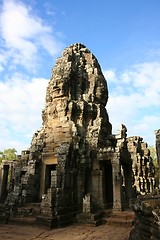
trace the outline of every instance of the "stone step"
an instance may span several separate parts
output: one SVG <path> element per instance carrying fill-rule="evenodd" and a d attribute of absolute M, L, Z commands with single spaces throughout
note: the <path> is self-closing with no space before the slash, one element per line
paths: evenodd
<path fill-rule="evenodd" d="M 111 209 L 104 209 L 106 210 L 102 210 L 103 216 L 104 218 L 108 218 L 112 213 L 113 210 Z"/>
<path fill-rule="evenodd" d="M 70 212 L 72 213 L 67 213 L 59 215 L 53 216 L 53 217 L 45 215 L 38 215 L 36 219 L 36 224 L 39 225 L 49 228 L 58 227 L 63 227 L 68 226 L 74 223 L 75 222 L 76 212 Z"/>
<path fill-rule="evenodd" d="M 39 213 L 40 215 L 40 204 L 38 203 L 26 203 L 26 204 L 18 208 L 16 212 L 10 217 L 9 222 L 11 224 L 30 225 L 35 225 L 36 221 L 36 218 Z"/>
<path fill-rule="evenodd" d="M 103 212 L 101 210 L 100 212 L 94 213 L 85 213 L 85 212 L 78 214 L 77 219 L 79 224 L 89 225 L 90 226 L 94 226 L 96 227 L 106 223 L 106 221 L 104 217 L 105 216 Z"/>
<path fill-rule="evenodd" d="M 106 219 L 102 218 L 95 221 L 92 221 L 88 220 L 88 224 L 87 225 L 95 227 L 99 227 L 98 226 L 106 224 Z"/>
<path fill-rule="evenodd" d="M 9 220 L 9 224 L 24 225 L 30 225 L 34 226 L 36 222 L 36 217 L 11 217 Z"/>
<path fill-rule="evenodd" d="M 57 227 L 57 220 L 56 216 L 55 218 L 50 218 L 52 217 L 42 215 L 38 215 L 36 218 L 36 225 L 49 229 L 54 228 L 52 227 Z"/>
<path fill-rule="evenodd" d="M 36 216 L 40 214 L 40 204 L 38 203 L 29 203 L 25 204 L 25 205 L 18 208 L 16 215 L 17 216 L 25 217 L 30 216 Z"/>
<path fill-rule="evenodd" d="M 135 217 L 135 213 L 131 211 L 119 211 L 117 212 L 113 212 L 109 215 L 114 218 L 120 218 L 126 220 L 131 220 L 129 219 L 133 220 Z"/>
<path fill-rule="evenodd" d="M 119 212 L 114 212 L 109 216 L 111 217 L 106 218 L 106 224 L 111 225 L 118 226 L 129 227 L 133 226 L 134 222 L 135 215 L 134 212 L 128 211 L 123 211 Z"/>
<path fill-rule="evenodd" d="M 106 224 L 116 226 L 130 227 L 133 226 L 134 222 L 134 220 L 126 220 L 118 218 L 114 218 L 110 217 L 111 218 L 106 219 Z"/>
<path fill-rule="evenodd" d="M 76 221 L 75 220 L 77 214 L 76 210 L 75 213 L 73 210 L 73 212 L 62 214 L 57 216 L 57 223 L 58 227 L 64 227 L 72 224 Z"/>

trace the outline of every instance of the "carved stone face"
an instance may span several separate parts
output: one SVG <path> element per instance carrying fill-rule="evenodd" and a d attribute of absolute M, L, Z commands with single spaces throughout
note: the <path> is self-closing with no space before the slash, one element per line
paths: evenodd
<path fill-rule="evenodd" d="M 74 101 L 81 100 L 93 102 L 100 104 L 106 105 L 108 97 L 108 93 L 107 84 L 97 60 L 85 47 L 84 45 L 79 44 L 75 44 L 65 50 L 62 57 L 58 59 L 55 66 L 52 71 L 52 76 L 49 84 L 47 96 L 48 96 L 48 100 L 60 97 L 67 97 L 69 100 Z"/>

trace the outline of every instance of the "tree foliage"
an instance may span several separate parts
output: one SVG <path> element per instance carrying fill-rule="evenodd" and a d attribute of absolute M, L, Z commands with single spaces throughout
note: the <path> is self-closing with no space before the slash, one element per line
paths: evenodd
<path fill-rule="evenodd" d="M 17 160 L 17 157 L 18 159 L 16 152 L 17 154 L 17 150 L 14 148 L 8 148 L 10 149 L 6 149 L 2 152 L 1 150 L 0 153 L 0 162 L 3 160 Z"/>

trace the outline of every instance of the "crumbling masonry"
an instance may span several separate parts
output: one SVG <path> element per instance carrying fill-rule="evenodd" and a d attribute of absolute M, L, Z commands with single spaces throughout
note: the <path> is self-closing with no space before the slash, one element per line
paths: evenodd
<path fill-rule="evenodd" d="M 148 194 L 144 196 L 139 196 L 139 198 L 134 202 L 133 209 L 135 213 L 135 223 L 133 228 L 131 232 L 130 233 L 130 240 L 144 240 L 142 239 L 149 240 L 159 240 L 160 238 L 160 188 L 156 188 L 152 193 L 153 194 Z M 156 139 L 156 146 L 157 158 L 159 166 L 160 168 L 160 129 L 155 131 Z"/>
<path fill-rule="evenodd" d="M 140 137 L 131 137 L 127 138 L 127 128 L 122 124 L 117 135 L 112 135 L 112 126 L 110 122 L 106 108 L 108 97 L 107 83 L 104 77 L 99 64 L 94 55 L 83 45 L 78 43 L 70 46 L 63 51 L 62 57 L 58 58 L 52 71 L 52 75 L 47 87 L 45 108 L 42 113 L 43 127 L 34 134 L 29 150 L 22 151 L 21 160 L 13 163 L 3 162 L 1 173 L 1 183 L 0 194 L 1 202 L 4 202 L 10 218 L 18 212 L 20 208 L 29 204 L 40 204 L 40 210 L 36 215 L 36 221 L 38 224 L 49 225 L 50 227 L 61 226 L 65 223 L 70 223 L 81 218 L 82 214 L 85 220 L 84 214 L 92 214 L 106 209 L 119 210 L 123 210 L 130 207 L 132 198 L 135 198 L 139 194 L 151 193 L 155 186 L 154 179 L 154 167 L 147 146 Z M 10 187 L 7 187 L 8 182 L 7 177 L 10 171 Z"/>

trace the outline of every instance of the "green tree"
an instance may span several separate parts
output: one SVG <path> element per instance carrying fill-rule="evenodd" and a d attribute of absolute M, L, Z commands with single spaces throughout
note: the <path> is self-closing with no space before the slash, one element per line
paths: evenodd
<path fill-rule="evenodd" d="M 17 150 L 14 148 L 8 148 L 10 149 L 6 149 L 2 152 L 1 150 L 0 153 L 0 162 L 3 160 L 17 160 L 17 157 L 18 159 L 16 152 L 17 154 Z"/>

